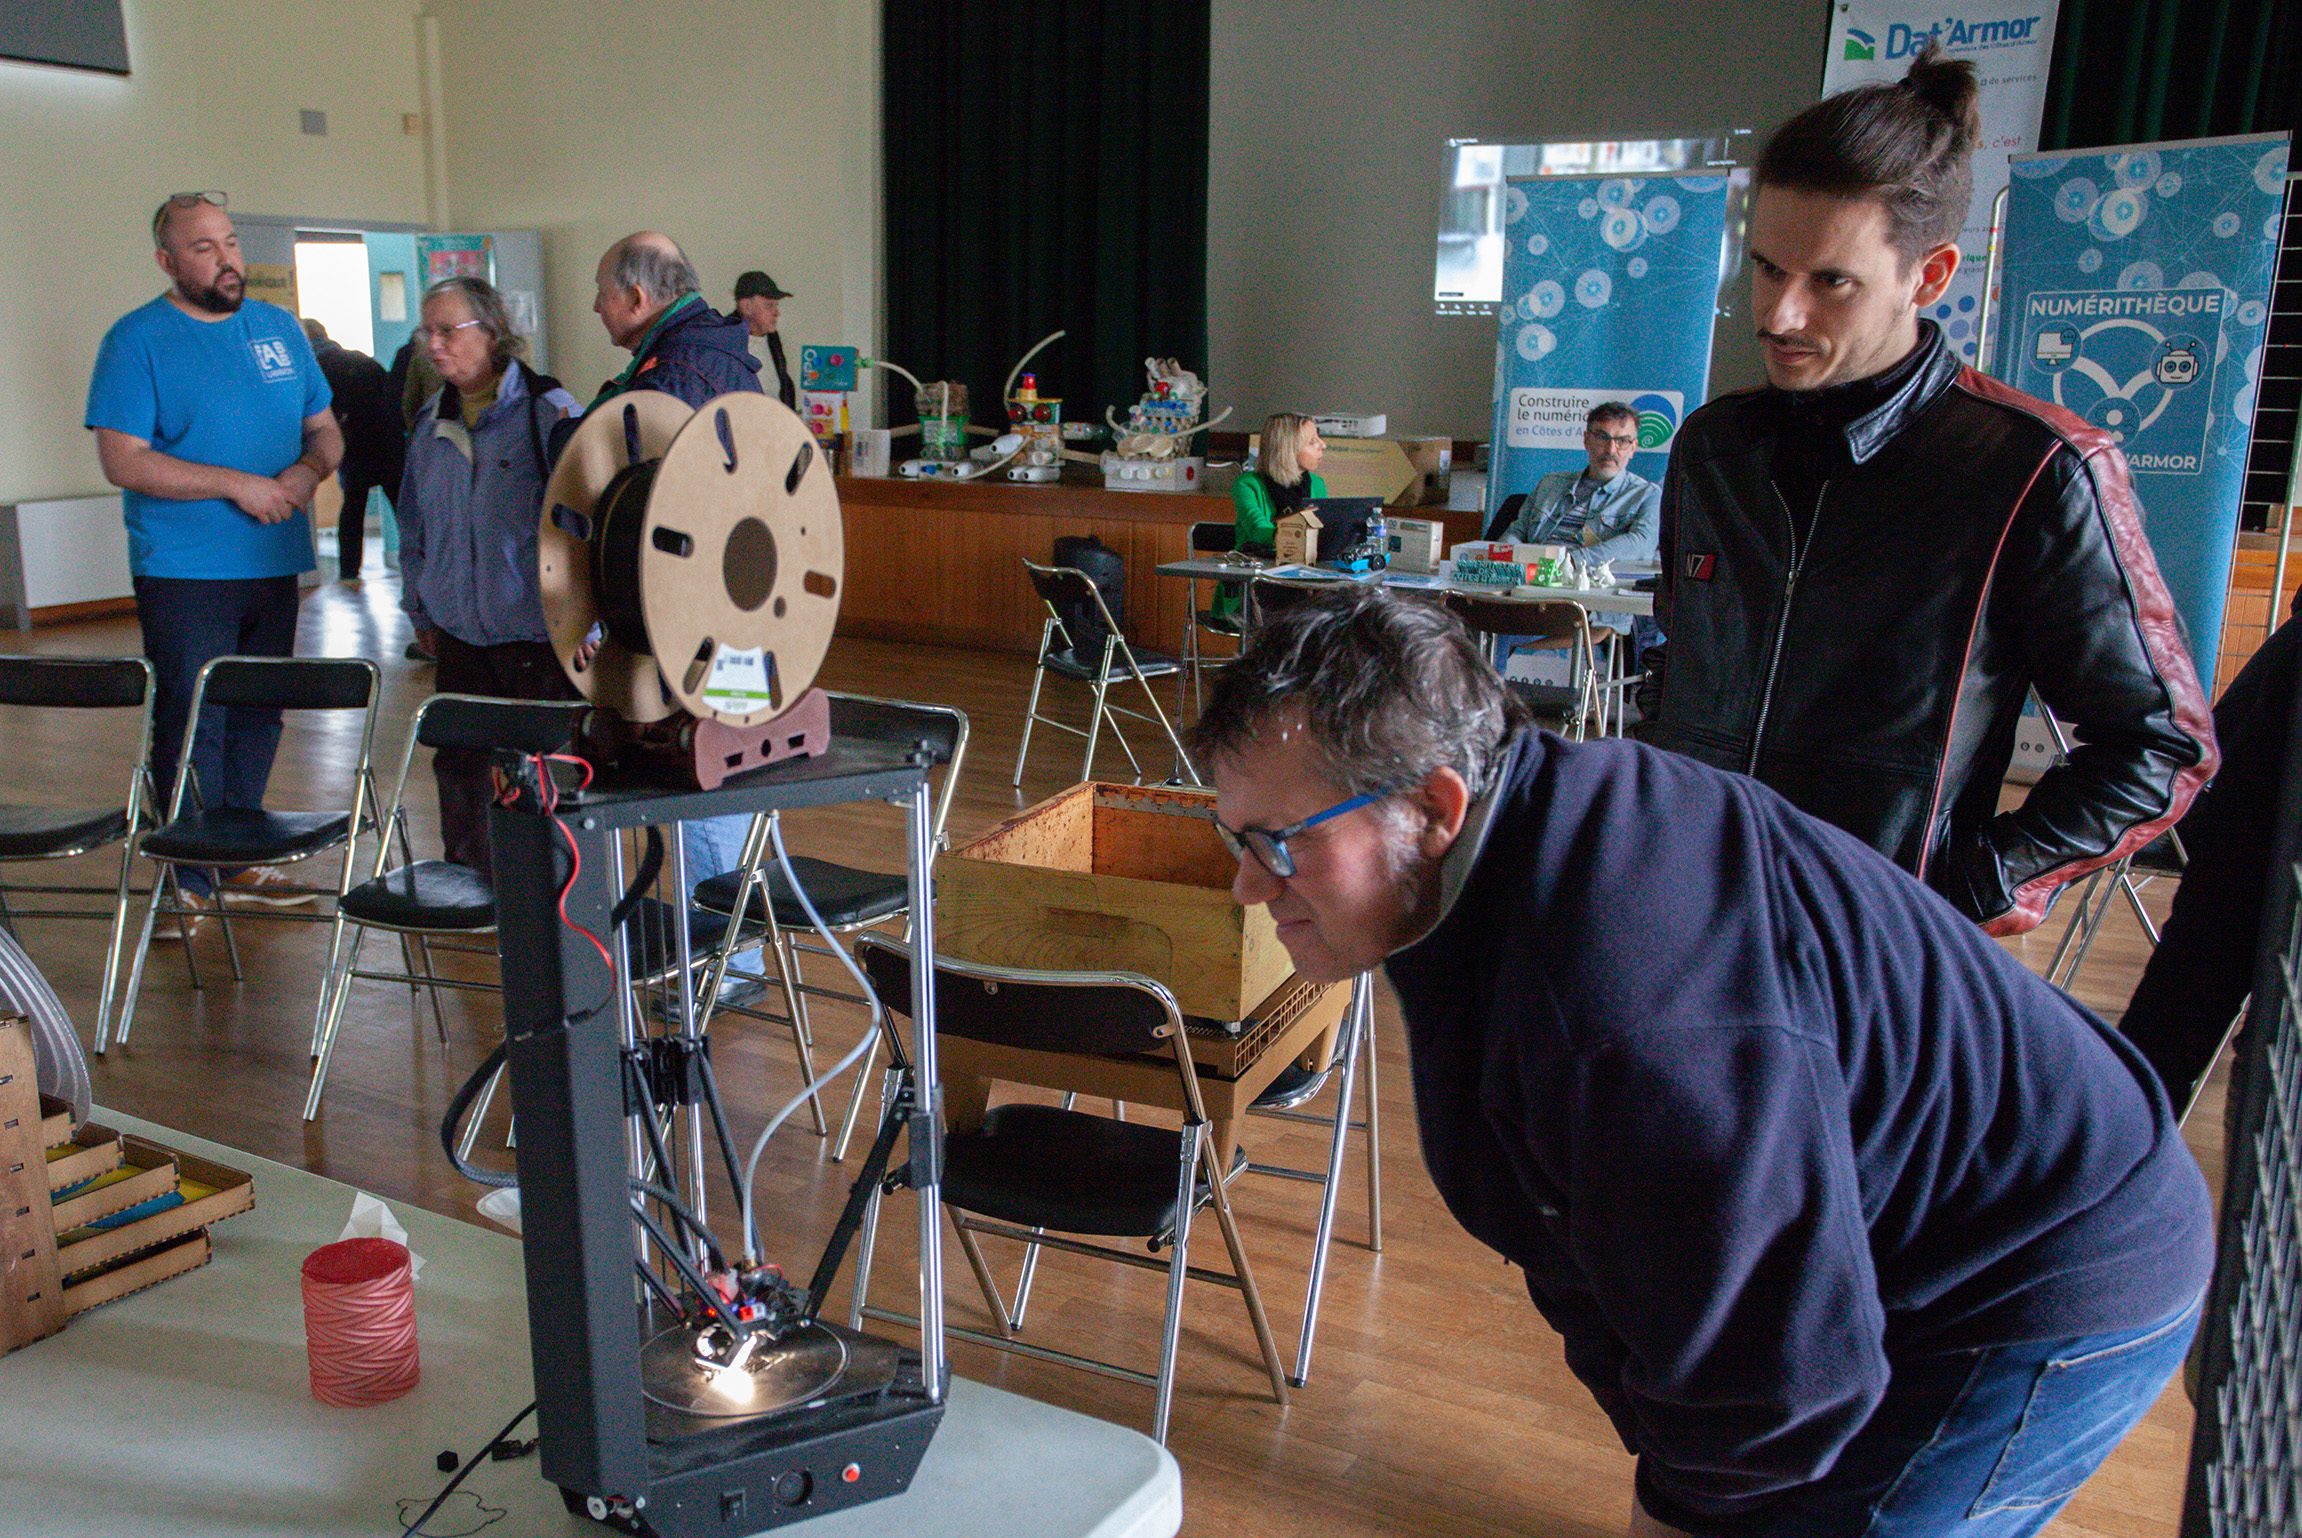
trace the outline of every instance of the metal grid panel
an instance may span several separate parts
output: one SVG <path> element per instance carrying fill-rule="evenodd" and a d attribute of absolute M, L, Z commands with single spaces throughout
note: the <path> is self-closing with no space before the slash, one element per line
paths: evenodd
<path fill-rule="evenodd" d="M 2290 728 L 2276 823 L 2276 850 L 2242 1052 L 2234 1069 L 2231 1112 L 2224 1133 L 2227 1165 L 2216 1270 L 2202 1322 L 2194 1397 L 2198 1409 L 2181 1531 L 2185 1538 L 2289 1538 L 2302 1529 L 2302 938 L 2302 729 Z"/>

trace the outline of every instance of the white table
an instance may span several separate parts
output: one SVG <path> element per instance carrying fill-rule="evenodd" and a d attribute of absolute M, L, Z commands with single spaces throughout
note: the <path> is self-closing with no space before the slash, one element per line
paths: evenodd
<path fill-rule="evenodd" d="M 336 1410 L 310 1398 L 298 1269 L 308 1251 L 339 1236 L 352 1202 L 353 1188 L 99 1109 L 96 1120 L 255 1174 L 256 1209 L 215 1226 L 210 1265 L 77 1318 L 60 1334 L 0 1359 L 0 1528 L 14 1538 L 163 1538 L 397 1533 L 397 1501 L 413 1497 L 410 1521 L 446 1479 L 433 1464 L 443 1448 L 467 1455 L 533 1397 L 521 1248 L 515 1238 L 416 1209 L 393 1207 L 426 1265 L 416 1291 L 424 1378 L 412 1393 L 384 1407 Z M 1104 1538 L 1169 1538 L 1181 1525 L 1180 1473 L 1172 1456 L 1140 1432 L 955 1379 L 946 1414 L 911 1488 L 902 1496 L 777 1530 L 812 1538 L 995 1533 Z M 570 1515 L 530 1459 L 481 1463 L 461 1488 L 506 1511 L 489 1535 L 601 1535 L 609 1530 Z"/>
<path fill-rule="evenodd" d="M 1455 583 L 1447 573 L 1445 562 L 1440 573 L 1429 575 L 1384 571 L 1357 575 L 1262 564 L 1250 566 L 1206 557 L 1162 563 L 1155 568 L 1159 575 L 1244 584 L 1260 574 L 1291 580 L 1336 581 L 1375 581 L 1406 591 L 1455 591 L 1474 596 L 1500 596 L 1539 601 L 1568 601 L 1599 612 L 1652 615 L 1655 595 L 1623 587 L 1607 589 L 1532 587 L 1505 588 L 1488 584 Z"/>

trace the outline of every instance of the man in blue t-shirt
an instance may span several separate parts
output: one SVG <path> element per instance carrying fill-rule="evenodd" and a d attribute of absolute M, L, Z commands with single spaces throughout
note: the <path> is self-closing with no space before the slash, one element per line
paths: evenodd
<path fill-rule="evenodd" d="M 199 670 L 218 655 L 292 655 L 298 606 L 298 575 L 316 566 L 307 510 L 317 485 L 335 470 L 344 450 L 329 391 L 296 317 L 273 304 L 245 300 L 243 263 L 234 227 L 217 193 L 171 196 L 153 215 L 154 256 L 173 286 L 117 321 L 103 339 L 85 413 L 107 481 L 123 489 L 131 568 L 146 655 L 155 667 L 154 774 L 163 799 L 170 793 Z M 218 710 L 197 738 L 192 768 L 207 807 L 260 807 L 280 732 L 278 711 Z M 263 901 L 301 901 L 270 871 L 250 870 L 233 877 L 232 890 Z M 203 899 L 211 889 L 204 873 L 186 872 L 186 887 Z"/>

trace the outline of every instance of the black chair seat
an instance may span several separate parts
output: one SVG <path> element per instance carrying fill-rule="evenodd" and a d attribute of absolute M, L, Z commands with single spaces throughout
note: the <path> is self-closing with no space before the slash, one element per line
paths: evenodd
<path fill-rule="evenodd" d="M 349 813 L 275 812 L 237 808 L 224 808 L 185 815 L 148 836 L 140 847 L 146 856 L 181 864 L 235 866 L 273 863 L 313 854 L 342 842 L 348 836 L 351 820 Z"/>
<path fill-rule="evenodd" d="M 643 899 L 628 924 L 634 936 L 634 969 L 637 976 L 650 977 L 670 970 L 676 948 L 671 908 L 653 897 Z M 691 906 L 689 914 L 690 949 L 698 966 L 722 943 L 729 924 L 729 915 Z M 747 920 L 740 932 L 740 939 L 751 940 L 765 936 L 765 924 Z"/>
<path fill-rule="evenodd" d="M 1197 614 L 1198 625 L 1204 629 L 1234 636 L 1242 635 L 1244 628 L 1238 615 L 1219 613 L 1213 610 L 1200 610 Z"/>
<path fill-rule="evenodd" d="M 946 1142 L 942 1200 L 965 1211 L 1023 1226 L 1041 1226 L 1071 1234 L 1138 1237 L 1169 1234 L 1174 1230 L 1178 1156 L 1175 1130 L 1038 1104 L 1019 1103 L 993 1107 L 978 1128 L 951 1135 Z M 1210 1195 L 1201 1179 L 1199 1200 Z"/>
<path fill-rule="evenodd" d="M 1092 685 L 1098 677 L 1101 662 L 1083 663 L 1069 651 L 1051 651 L 1044 660 L 1045 667 L 1064 676 Z M 1171 676 L 1180 671 L 1180 665 L 1174 658 L 1139 648 L 1133 648 L 1136 664 L 1145 678 Z M 1124 679 L 1132 676 L 1126 669 L 1123 658 L 1114 658 L 1113 679 Z"/>
<path fill-rule="evenodd" d="M 406 931 L 482 931 L 496 926 L 495 896 L 488 880 L 468 867 L 444 861 L 422 861 L 384 873 L 352 889 L 339 904 L 344 914 L 357 922 Z"/>
<path fill-rule="evenodd" d="M 1522 700 L 1536 716 L 1567 717 L 1576 713 L 1584 703 L 1583 691 L 1579 687 L 1532 683 L 1524 680 L 1510 679 L 1505 681 L 1508 689 Z"/>
<path fill-rule="evenodd" d="M 0 860 L 34 859 L 74 854 L 115 842 L 126 835 L 126 814 L 120 806 L 105 808 L 0 805 Z"/>
<path fill-rule="evenodd" d="M 794 872 L 821 917 L 829 927 L 845 929 L 889 917 L 906 909 L 909 896 L 907 877 L 861 870 L 814 858 L 794 856 L 791 861 Z M 779 865 L 766 865 L 751 895 L 747 915 L 757 921 L 772 911 L 776 923 L 789 930 L 811 927 Z M 721 915 L 731 911 L 740 880 L 740 872 L 728 872 L 711 878 L 695 887 L 696 904 Z"/>
<path fill-rule="evenodd" d="M 2164 876 L 2178 876 L 2184 873 L 2185 863 L 2169 830 L 2160 834 L 2132 855 L 2132 870 L 2141 874 Z"/>

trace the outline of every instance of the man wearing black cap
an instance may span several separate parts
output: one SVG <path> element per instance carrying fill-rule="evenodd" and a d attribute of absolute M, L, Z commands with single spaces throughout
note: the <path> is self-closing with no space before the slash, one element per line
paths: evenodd
<path fill-rule="evenodd" d="M 790 296 L 766 272 L 754 270 L 740 274 L 734 289 L 737 313 L 746 321 L 751 337 L 766 339 L 768 354 L 779 382 L 777 393 L 785 407 L 797 410 L 797 394 L 777 329 L 781 300 Z"/>

